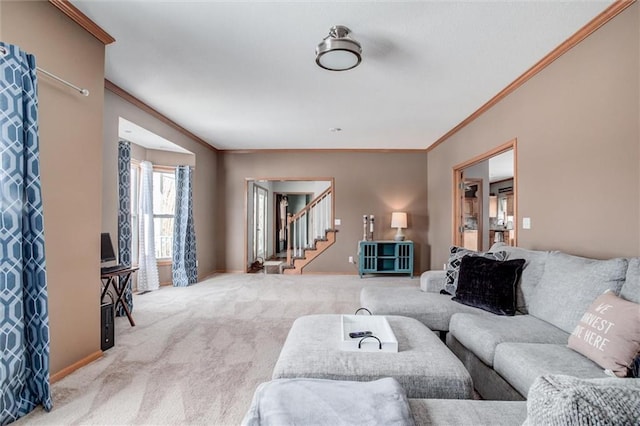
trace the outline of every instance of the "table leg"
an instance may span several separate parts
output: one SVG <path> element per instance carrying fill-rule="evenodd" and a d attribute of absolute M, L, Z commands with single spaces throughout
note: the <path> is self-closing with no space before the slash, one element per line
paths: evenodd
<path fill-rule="evenodd" d="M 120 276 L 118 280 L 118 286 L 113 285 L 116 289 L 117 297 L 115 305 L 116 309 L 119 303 L 122 307 L 129 321 L 131 326 L 135 326 L 135 323 L 128 306 L 124 299 L 126 290 L 129 287 L 131 274 L 128 274 L 124 276 Z"/>

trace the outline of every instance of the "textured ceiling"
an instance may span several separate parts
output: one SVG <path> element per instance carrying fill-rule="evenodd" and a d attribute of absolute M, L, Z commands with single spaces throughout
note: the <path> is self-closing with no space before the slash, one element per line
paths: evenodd
<path fill-rule="evenodd" d="M 217 148 L 224 149 L 426 149 L 610 5 L 612 1 L 519 1 L 307 2 L 121 1 L 71 0 L 74 5 L 117 39 L 107 47 L 106 78 Z M 347 25 L 352 31 L 351 36 L 363 45 L 363 61 L 357 68 L 344 72 L 329 72 L 315 65 L 314 47 L 326 36 L 331 25 Z M 338 126 L 342 132 L 329 131 Z"/>

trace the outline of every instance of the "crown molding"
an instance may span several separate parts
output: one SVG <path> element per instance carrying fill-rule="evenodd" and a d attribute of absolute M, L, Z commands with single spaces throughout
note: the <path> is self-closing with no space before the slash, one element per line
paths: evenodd
<path fill-rule="evenodd" d="M 565 53 L 580 43 L 590 35 L 634 3 L 637 0 L 618 0 L 612 4 L 574 34 L 562 43 L 510 84 L 460 123 L 441 137 L 426 149 L 429 152 L 434 149 L 495 105 L 507 96 L 513 92 Z"/>
<path fill-rule="evenodd" d="M 140 109 L 146 112 L 176 130 L 203 146 L 215 152 L 219 152 L 216 148 L 186 129 L 164 115 L 158 111 L 131 94 L 105 78 L 105 89 L 110 91 Z"/>
<path fill-rule="evenodd" d="M 67 0 L 49 0 L 49 3 L 58 9 L 83 28 L 93 36 L 105 45 L 111 44 L 116 41 L 114 38 Z"/>
<path fill-rule="evenodd" d="M 219 150 L 226 154 L 264 154 L 299 153 L 401 153 L 399 154 L 408 153 L 426 153 L 427 149 L 339 149 L 334 149 L 241 149 Z"/>

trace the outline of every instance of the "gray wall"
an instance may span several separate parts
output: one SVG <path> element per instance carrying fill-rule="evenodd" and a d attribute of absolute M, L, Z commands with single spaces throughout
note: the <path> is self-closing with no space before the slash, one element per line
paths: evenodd
<path fill-rule="evenodd" d="M 217 269 L 216 242 L 218 238 L 216 230 L 216 210 L 219 205 L 217 183 L 217 152 L 203 146 L 189 137 L 132 104 L 109 90 L 105 90 L 103 156 L 102 221 L 103 232 L 109 232 L 113 235 L 117 235 L 117 210 L 118 206 L 117 175 L 117 155 L 119 116 L 126 119 L 186 149 L 194 154 L 196 164 L 193 183 L 194 213 L 194 223 L 196 234 L 198 269 L 199 279 L 211 274 Z M 168 164 L 176 159 L 176 154 L 150 150 L 146 155 L 151 162 Z"/>
<path fill-rule="evenodd" d="M 40 73 L 38 80 L 41 186 L 43 202 L 50 334 L 50 371 L 52 375 L 77 362 L 90 359 L 100 354 L 100 281 L 99 277 L 100 259 L 102 132 L 104 69 L 104 45 L 49 3 L 28 1 L 12 2 L 3 1 L 0 23 L 2 41 L 18 45 L 22 50 L 35 55 L 37 65 L 89 90 L 90 96 L 86 97 Z"/>
<path fill-rule="evenodd" d="M 284 177 L 289 178 L 335 178 L 335 216 L 343 222 L 338 228 L 337 242 L 305 269 L 305 273 L 326 273 L 333 272 L 351 274 L 357 273 L 356 267 L 348 262 L 349 255 L 356 257 L 358 241 L 362 239 L 362 214 L 373 214 L 377 217 L 375 239 L 392 239 L 396 231 L 390 227 L 391 211 L 400 210 L 408 212 L 408 229 L 404 230 L 408 238 L 415 242 L 415 273 L 429 268 L 429 256 L 426 237 L 427 187 L 426 152 L 390 153 L 358 152 L 308 152 L 271 153 L 265 152 L 244 153 L 220 152 L 220 193 L 225 202 L 220 211 L 221 224 L 220 245 L 218 249 L 222 269 L 230 271 L 243 271 L 245 227 L 245 179 L 250 178 Z"/>
<path fill-rule="evenodd" d="M 440 265 L 447 260 L 447 248 L 451 244 L 452 204 L 451 170 L 454 166 L 517 137 L 518 244 L 523 247 L 537 249 L 555 249 L 586 256 L 603 258 L 615 256 L 640 256 L 640 181 L 639 88 L 640 78 L 639 55 L 639 7 L 637 2 L 584 40 L 477 119 L 428 153 L 429 230 L 428 236 L 432 249 L 431 264 Z M 522 230 L 522 217 L 531 217 L 531 230 Z"/>

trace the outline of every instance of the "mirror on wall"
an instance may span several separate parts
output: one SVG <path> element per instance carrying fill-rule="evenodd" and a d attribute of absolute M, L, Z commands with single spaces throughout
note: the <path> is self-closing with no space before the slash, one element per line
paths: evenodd
<path fill-rule="evenodd" d="M 454 244 L 471 250 L 482 251 L 488 250 L 495 242 L 503 242 L 509 245 L 515 246 L 517 242 L 515 154 L 516 147 L 515 140 L 485 154 L 454 167 L 455 189 L 456 187 L 454 215 Z"/>
<path fill-rule="evenodd" d="M 246 179 L 246 233 L 247 239 L 245 245 L 246 271 L 251 270 L 251 266 L 257 260 L 261 261 L 287 259 L 287 249 L 292 243 L 287 224 L 287 215 L 294 216 L 301 211 L 318 196 L 333 186 L 333 180 L 329 178 L 290 179 L 280 178 L 263 178 L 259 179 Z"/>

